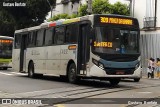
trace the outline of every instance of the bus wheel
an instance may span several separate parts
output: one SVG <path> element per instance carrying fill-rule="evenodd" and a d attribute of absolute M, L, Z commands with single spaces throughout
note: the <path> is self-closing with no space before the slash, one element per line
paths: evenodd
<path fill-rule="evenodd" d="M 134 82 L 139 82 L 140 80 L 140 78 L 136 78 L 135 77 Z"/>
<path fill-rule="evenodd" d="M 30 64 L 29 62 L 28 73 L 28 77 L 33 78 L 34 76 L 34 66 L 32 61 Z"/>
<path fill-rule="evenodd" d="M 111 85 L 113 86 L 118 85 L 118 84 L 120 81 L 120 79 L 111 79 L 109 80 Z"/>
<path fill-rule="evenodd" d="M 76 75 L 76 66 L 73 62 L 72 64 L 70 64 L 68 71 L 68 79 L 70 83 L 76 83 L 78 79 Z"/>
<path fill-rule="evenodd" d="M 7 70 L 9 68 L 5 67 L 4 66 L 3 70 Z"/>

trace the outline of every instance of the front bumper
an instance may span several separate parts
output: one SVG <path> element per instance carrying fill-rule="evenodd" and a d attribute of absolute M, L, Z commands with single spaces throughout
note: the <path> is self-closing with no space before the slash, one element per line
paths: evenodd
<path fill-rule="evenodd" d="M 93 65 L 90 70 L 89 73 L 88 71 L 86 76 L 89 77 L 99 77 L 114 78 L 141 78 L 141 71 L 142 73 L 140 65 L 136 70 L 135 70 L 132 72 L 134 73 L 122 75 L 121 74 L 117 74 L 111 75 L 113 74 L 108 75 L 104 69 L 102 69 L 95 65 Z"/>

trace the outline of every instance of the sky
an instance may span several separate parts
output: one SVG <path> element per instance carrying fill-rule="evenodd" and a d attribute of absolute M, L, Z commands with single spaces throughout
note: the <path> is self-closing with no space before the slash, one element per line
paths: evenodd
<path fill-rule="evenodd" d="M 118 1 L 123 3 L 127 3 L 128 5 L 129 1 L 130 0 L 109 0 L 110 3 L 113 4 L 117 2 Z"/>

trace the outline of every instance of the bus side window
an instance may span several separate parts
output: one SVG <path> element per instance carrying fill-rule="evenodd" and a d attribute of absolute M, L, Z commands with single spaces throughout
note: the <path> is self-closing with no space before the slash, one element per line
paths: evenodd
<path fill-rule="evenodd" d="M 45 44 L 46 46 L 54 44 L 53 43 L 53 26 L 52 28 L 46 29 L 45 36 Z"/>
<path fill-rule="evenodd" d="M 15 34 L 15 42 L 14 47 L 15 49 L 19 49 L 20 48 L 21 40 L 21 34 Z"/>
<path fill-rule="evenodd" d="M 33 31 L 29 33 L 28 38 L 28 47 L 34 47 L 35 45 L 36 33 L 36 31 Z"/>
<path fill-rule="evenodd" d="M 77 43 L 77 34 L 76 33 L 78 29 L 77 30 L 76 24 L 69 24 L 71 25 L 67 25 L 66 30 L 66 43 Z"/>
<path fill-rule="evenodd" d="M 55 30 L 54 43 L 57 44 L 63 44 L 65 40 L 64 29 L 65 31 L 64 26 L 60 26 L 62 27 L 56 27 Z"/>
<path fill-rule="evenodd" d="M 44 35 L 44 29 L 41 29 L 37 31 L 36 46 L 42 46 L 43 45 Z"/>

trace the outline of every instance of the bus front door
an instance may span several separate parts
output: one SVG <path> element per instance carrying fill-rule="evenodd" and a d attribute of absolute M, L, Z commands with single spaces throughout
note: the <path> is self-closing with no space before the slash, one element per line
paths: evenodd
<path fill-rule="evenodd" d="M 89 62 L 90 54 L 90 35 L 91 23 L 88 21 L 83 21 L 85 22 L 81 22 L 79 26 L 79 30 L 78 45 L 78 50 L 77 65 L 77 74 L 79 74 L 86 75 L 87 71 L 87 63 Z"/>

